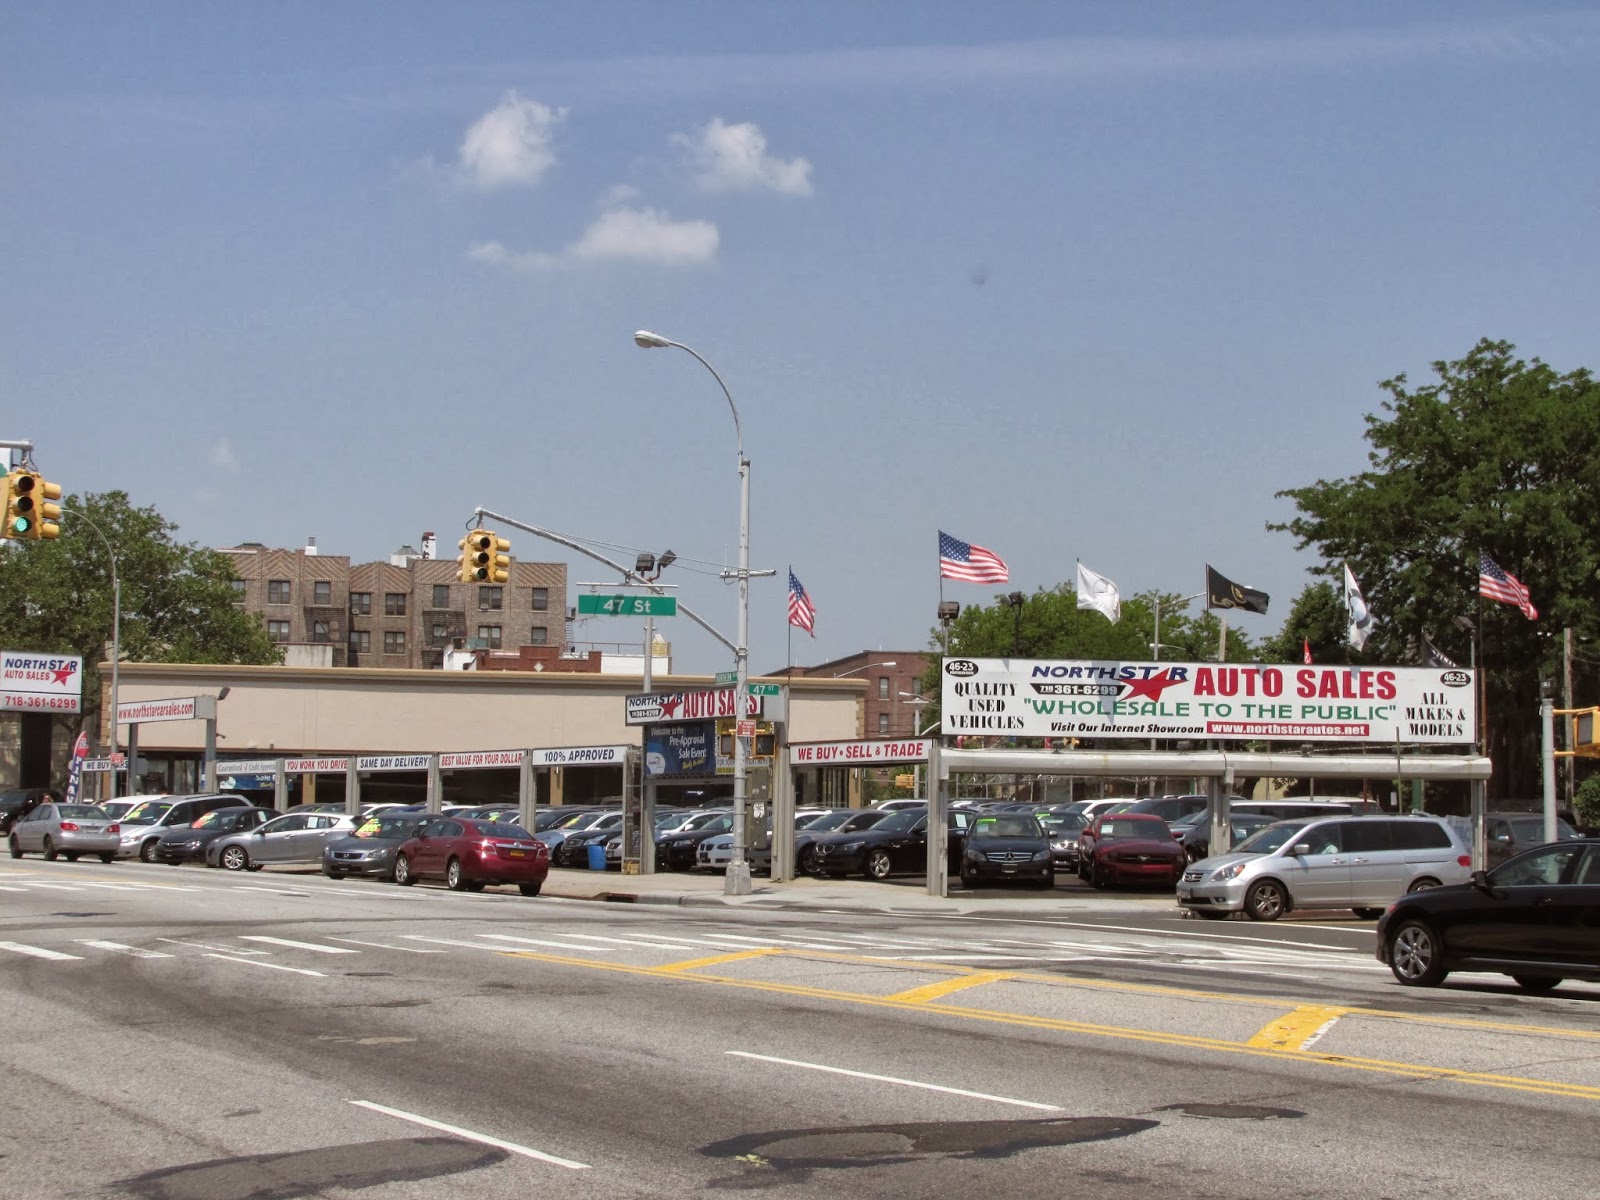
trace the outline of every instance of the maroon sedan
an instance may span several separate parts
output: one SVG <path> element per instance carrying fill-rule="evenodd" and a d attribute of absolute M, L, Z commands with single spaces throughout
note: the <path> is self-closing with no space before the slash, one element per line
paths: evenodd
<path fill-rule="evenodd" d="M 402 844 L 396 854 L 393 871 L 395 883 L 408 887 L 423 878 L 441 878 L 451 890 L 477 892 L 489 884 L 517 884 L 523 896 L 537 896 L 549 872 L 549 849 L 518 826 L 505 822 L 438 816 L 422 826 L 417 835 Z"/>
<path fill-rule="evenodd" d="M 1093 823 L 1092 847 L 1082 865 L 1083 877 L 1095 887 L 1126 883 L 1175 887 L 1187 864 L 1187 855 L 1175 841 L 1165 821 L 1155 815 L 1119 813 L 1100 817 Z"/>

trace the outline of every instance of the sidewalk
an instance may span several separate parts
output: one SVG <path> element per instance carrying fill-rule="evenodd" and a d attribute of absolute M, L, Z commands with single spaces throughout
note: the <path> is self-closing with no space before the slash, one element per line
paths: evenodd
<path fill-rule="evenodd" d="M 856 911 L 893 914 L 963 915 L 1038 917 L 1075 912 L 1177 914 L 1177 906 L 1170 894 L 1098 892 L 1074 887 L 1059 887 L 1053 892 L 985 890 L 975 894 L 958 891 L 944 899 L 928 895 L 922 880 L 872 881 L 822 880 L 806 877 L 780 884 L 756 877 L 749 896 L 725 897 L 723 876 L 675 872 L 646 875 L 552 868 L 542 894 L 564 898 L 661 905 L 806 910 Z"/>

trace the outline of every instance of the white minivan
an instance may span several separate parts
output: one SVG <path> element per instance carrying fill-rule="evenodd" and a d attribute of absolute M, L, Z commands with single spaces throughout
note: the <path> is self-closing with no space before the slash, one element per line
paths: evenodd
<path fill-rule="evenodd" d="M 1194 862 L 1185 870 L 1177 887 L 1178 905 L 1205 918 L 1221 918 L 1242 910 L 1253 920 L 1271 921 L 1295 909 L 1352 909 L 1361 919 L 1377 919 L 1389 903 L 1407 893 L 1441 885 L 1469 882 L 1471 874 L 1471 850 L 1444 819 L 1422 815 L 1354 816 L 1280 821 L 1257 832 L 1230 852 Z"/>

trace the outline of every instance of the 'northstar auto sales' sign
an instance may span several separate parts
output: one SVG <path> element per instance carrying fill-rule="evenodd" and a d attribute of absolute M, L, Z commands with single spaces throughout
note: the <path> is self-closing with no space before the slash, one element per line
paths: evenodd
<path fill-rule="evenodd" d="M 1051 738 L 1184 738 L 1460 745 L 1476 741 L 1475 672 L 1441 668 L 1092 661 L 1049 661 L 949 658 L 942 664 L 942 734 Z"/>

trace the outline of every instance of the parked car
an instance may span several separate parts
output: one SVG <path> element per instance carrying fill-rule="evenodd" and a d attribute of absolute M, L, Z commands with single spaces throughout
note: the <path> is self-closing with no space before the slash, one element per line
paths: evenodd
<path fill-rule="evenodd" d="M 610 836 L 621 831 L 623 823 L 623 813 L 607 813 L 587 828 L 569 831 L 565 837 L 551 847 L 551 866 L 582 868 L 588 865 L 588 847 L 597 841 L 603 846 Z"/>
<path fill-rule="evenodd" d="M 0 835 L 6 834 L 18 820 L 43 802 L 60 802 L 63 798 L 61 793 L 52 788 L 22 788 L 0 792 Z"/>
<path fill-rule="evenodd" d="M 924 810 L 927 806 L 927 800 L 914 798 L 900 798 L 882 801 L 872 807 L 884 812 L 890 812 L 914 808 Z"/>
<path fill-rule="evenodd" d="M 29 852 L 41 853 L 46 860 L 55 860 L 59 854 L 74 862 L 82 854 L 96 854 L 106 863 L 113 861 L 120 843 L 118 824 L 101 808 L 91 805 L 48 801 L 37 805 L 15 822 L 8 836 L 10 857 L 19 859 Z"/>
<path fill-rule="evenodd" d="M 1570 839 L 1531 849 L 1486 872 L 1475 872 L 1468 883 L 1439 887 L 1398 898 L 1384 913 L 1378 924 L 1377 957 L 1388 965 L 1398 982 L 1408 986 L 1437 986 L 1452 971 L 1483 971 L 1508 975 L 1524 990 L 1541 994 L 1555 989 L 1564 979 L 1600 980 L 1600 864 L 1600 839 Z"/>
<path fill-rule="evenodd" d="M 401 845 L 415 836 L 431 818 L 426 814 L 396 813 L 391 810 L 368 816 L 346 834 L 326 841 L 322 850 L 322 873 L 335 880 L 350 875 L 392 879 L 396 853 Z M 503 823 L 495 822 L 498 829 Z"/>
<path fill-rule="evenodd" d="M 732 831 L 733 815 L 727 812 L 710 813 L 699 823 L 672 833 L 658 836 L 656 840 L 656 864 L 658 869 L 673 870 L 690 870 L 695 866 L 699 843 L 709 837 Z"/>
<path fill-rule="evenodd" d="M 1051 843 L 1038 819 L 1030 812 L 1011 811 L 976 816 L 966 833 L 960 864 L 960 877 L 964 885 L 971 888 L 985 881 L 1028 880 L 1044 888 L 1054 887 L 1054 867 Z"/>
<path fill-rule="evenodd" d="M 534 836 L 552 852 L 571 834 L 597 826 L 602 822 L 608 822 L 606 827 L 615 828 L 620 826 L 621 812 L 593 809 L 595 810 L 581 810 L 567 814 L 566 819 L 554 822 L 541 831 L 536 831 Z"/>
<path fill-rule="evenodd" d="M 355 818 L 345 814 L 303 811 L 281 815 L 251 830 L 228 834 L 213 840 L 205 849 L 207 864 L 234 871 L 257 870 L 266 865 L 321 864 L 326 844 L 347 834 L 355 825 Z"/>
<path fill-rule="evenodd" d="M 1185 819 L 1208 808 L 1209 798 L 1204 794 L 1185 794 L 1145 798 L 1137 801 L 1124 811 L 1158 816 L 1170 825 Z"/>
<path fill-rule="evenodd" d="M 1078 836 L 1088 822 L 1081 811 L 1058 813 L 1047 809 L 1036 816 L 1050 841 L 1055 872 L 1068 871 L 1076 872 L 1078 867 Z"/>
<path fill-rule="evenodd" d="M 1188 822 L 1171 825 L 1171 833 L 1184 851 L 1187 859 L 1192 862 L 1208 857 L 1211 832 L 1210 812 L 1202 812 Z M 1235 847 L 1260 830 L 1277 822 L 1278 818 L 1254 813 L 1230 813 L 1229 823 L 1230 833 L 1229 845 Z"/>
<path fill-rule="evenodd" d="M 171 829 L 186 828 L 206 813 L 220 809 L 240 806 L 239 796 L 227 794 L 195 794 L 191 795 L 172 795 L 143 800 L 118 820 L 121 830 L 118 857 L 138 857 L 145 862 L 153 862 L 155 851 L 162 836 Z"/>
<path fill-rule="evenodd" d="M 1254 920 L 1273 920 L 1294 909 L 1352 908 L 1358 917 L 1375 920 L 1395 898 L 1421 889 L 1466 882 L 1471 872 L 1470 850 L 1443 819 L 1418 815 L 1360 816 L 1274 823 L 1250 837 L 1232 851 L 1190 864 L 1177 888 L 1178 904 L 1205 917 L 1219 918 L 1241 910 Z"/>
<path fill-rule="evenodd" d="M 1092 886 L 1099 888 L 1119 884 L 1134 884 L 1172 886 L 1178 882 L 1188 861 L 1164 820 L 1153 815 L 1120 811 L 1096 818 L 1084 832 L 1090 836 L 1087 847 L 1080 837 L 1080 875 Z"/>
<path fill-rule="evenodd" d="M 192 861 L 205 862 L 207 846 L 218 837 L 254 829 L 277 815 L 272 810 L 248 805 L 236 807 L 216 809 L 202 815 L 189 825 L 169 829 L 160 836 L 152 856 L 154 861 L 177 865 Z"/>
<path fill-rule="evenodd" d="M 440 815 L 429 821 L 395 851 L 393 878 L 399 886 L 410 886 L 423 878 L 442 878 L 449 889 L 457 891 L 481 891 L 488 884 L 515 883 L 524 896 L 538 896 L 549 870 L 549 848 L 516 825 Z"/>
<path fill-rule="evenodd" d="M 97 805 L 108 813 L 115 820 L 120 821 L 130 811 L 140 803 L 152 799 L 161 799 L 166 797 L 167 793 L 153 793 L 155 794 L 115 797 L 108 801 L 102 802 Z"/>
<path fill-rule="evenodd" d="M 862 873 L 873 879 L 883 879 L 900 872 L 925 872 L 927 865 L 927 813 L 925 809 L 904 809 L 890 814 L 869 829 L 824 835 L 813 843 L 814 873 L 836 877 Z M 947 815 L 948 869 L 958 872 L 965 834 L 974 818 L 970 810 L 951 810 Z"/>
<path fill-rule="evenodd" d="M 828 812 L 808 823 L 803 830 L 797 831 L 795 842 L 795 863 L 800 872 L 809 874 L 815 869 L 814 844 L 819 837 L 834 833 L 848 833 L 873 827 L 890 815 L 882 809 L 836 809 Z"/>
<path fill-rule="evenodd" d="M 1543 814 L 1511 812 L 1489 813 L 1486 818 L 1486 860 L 1491 868 L 1533 847 L 1546 844 Z M 1558 818 L 1556 825 L 1556 842 L 1575 840 L 1580 836 L 1570 824 Z"/>

